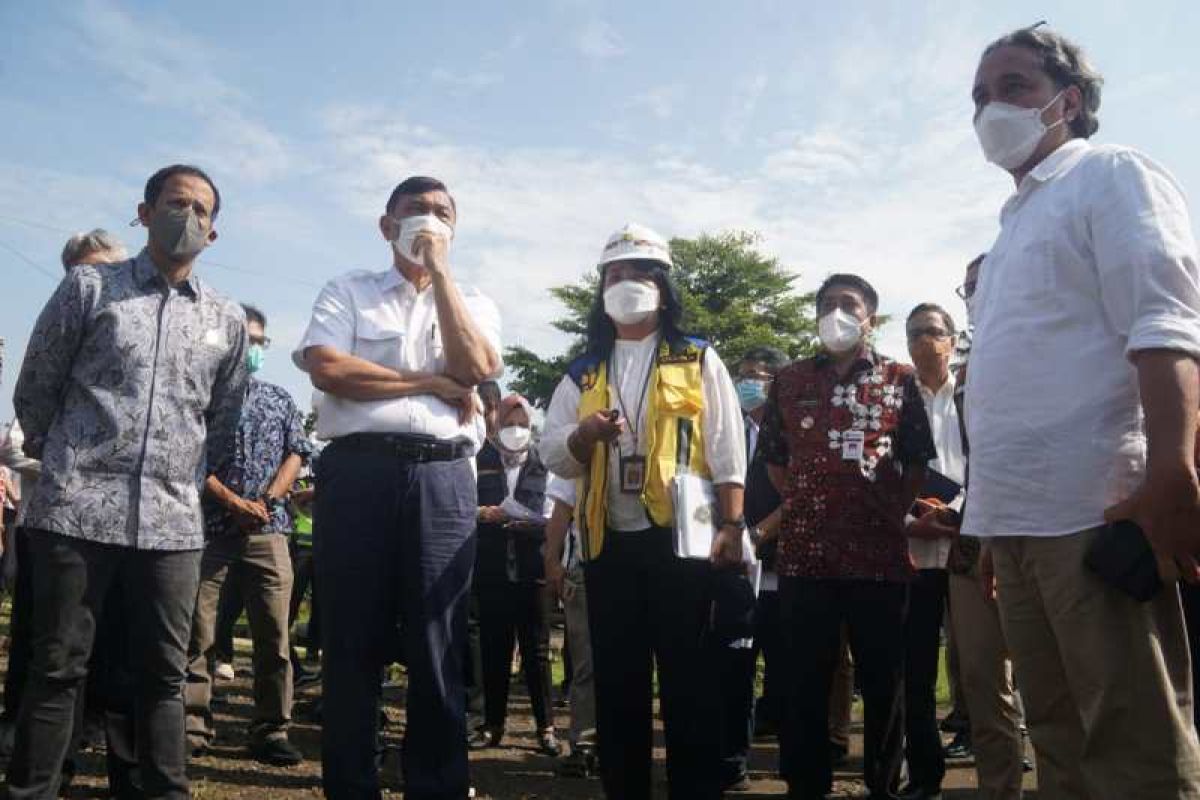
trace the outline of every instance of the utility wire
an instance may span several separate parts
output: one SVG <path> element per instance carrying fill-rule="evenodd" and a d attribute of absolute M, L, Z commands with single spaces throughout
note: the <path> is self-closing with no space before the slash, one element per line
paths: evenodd
<path fill-rule="evenodd" d="M 16 248 L 0 239 L 0 247 L 8 251 L 16 256 L 52 281 L 56 283 L 60 280 L 61 276 L 57 276 L 28 257 Z"/>

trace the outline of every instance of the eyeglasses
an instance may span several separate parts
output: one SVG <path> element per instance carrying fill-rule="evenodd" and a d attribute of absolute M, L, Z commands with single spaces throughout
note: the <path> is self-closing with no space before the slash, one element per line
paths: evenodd
<path fill-rule="evenodd" d="M 915 340 L 923 336 L 929 336 L 936 339 L 940 339 L 947 338 L 951 336 L 949 332 L 943 329 L 934 327 L 925 327 L 923 328 L 915 328 L 907 331 L 907 338 L 910 340 Z"/>

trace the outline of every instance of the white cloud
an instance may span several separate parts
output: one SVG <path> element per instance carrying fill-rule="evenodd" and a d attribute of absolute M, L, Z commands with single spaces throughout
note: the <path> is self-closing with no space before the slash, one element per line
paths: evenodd
<path fill-rule="evenodd" d="M 624 55 L 626 51 L 624 43 L 616 29 L 604 20 L 594 19 L 587 23 L 579 32 L 575 41 L 577 50 L 588 59 L 597 60 L 606 60 Z"/>
<path fill-rule="evenodd" d="M 679 102 L 683 94 L 683 88 L 677 85 L 665 85 L 651 88 L 634 95 L 628 105 L 631 110 L 645 112 L 655 119 L 660 120 L 666 120 L 672 118 L 676 106 Z"/>
<path fill-rule="evenodd" d="M 734 97 L 726 114 L 721 126 L 723 136 L 730 143 L 736 145 L 741 144 L 746 130 L 753 118 L 759 103 L 768 85 L 768 76 L 764 71 L 755 74 L 736 88 Z"/>

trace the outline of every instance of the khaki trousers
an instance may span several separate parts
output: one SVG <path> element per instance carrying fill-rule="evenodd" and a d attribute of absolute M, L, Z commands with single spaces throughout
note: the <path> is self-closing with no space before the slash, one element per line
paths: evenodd
<path fill-rule="evenodd" d="M 211 709 L 212 681 L 210 670 L 218 603 L 221 589 L 227 578 L 240 582 L 253 642 L 254 694 L 255 708 L 250 733 L 254 740 L 285 734 L 290 722 L 293 692 L 288 629 L 289 606 L 293 579 L 287 536 L 278 532 L 246 535 L 233 534 L 212 539 L 207 544 L 201 560 L 200 580 L 188 654 L 189 661 L 185 695 L 187 713 L 186 730 L 188 736 L 211 740 L 215 734 Z"/>
<path fill-rule="evenodd" d="M 1023 745 L 1020 729 L 1020 715 L 1013 689 L 1008 651 L 996 602 L 985 597 L 979 579 L 973 575 L 950 574 L 949 579 L 950 619 L 957 653 L 962 694 L 969 720 L 979 788 L 976 796 L 982 800 L 1019 800 L 1022 796 L 1022 767 Z"/>
<path fill-rule="evenodd" d="M 1084 553 L 1100 529 L 1059 537 L 1005 537 L 987 542 L 994 556 L 1001 618 L 1012 656 L 1038 765 L 1039 800 L 1086 798 L 1090 800 L 1200 800 L 1200 742 L 1192 723 L 1192 694 L 1189 653 L 1178 590 L 1173 584 L 1149 602 L 1139 603 L 1097 579 L 1083 564 Z"/>

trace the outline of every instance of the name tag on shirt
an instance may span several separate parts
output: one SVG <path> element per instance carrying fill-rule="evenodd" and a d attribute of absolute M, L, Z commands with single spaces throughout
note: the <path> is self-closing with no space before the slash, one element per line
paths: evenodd
<path fill-rule="evenodd" d="M 860 430 L 851 430 L 843 433 L 842 438 L 842 459 L 848 461 L 858 461 L 862 460 L 864 453 L 865 433 Z"/>

